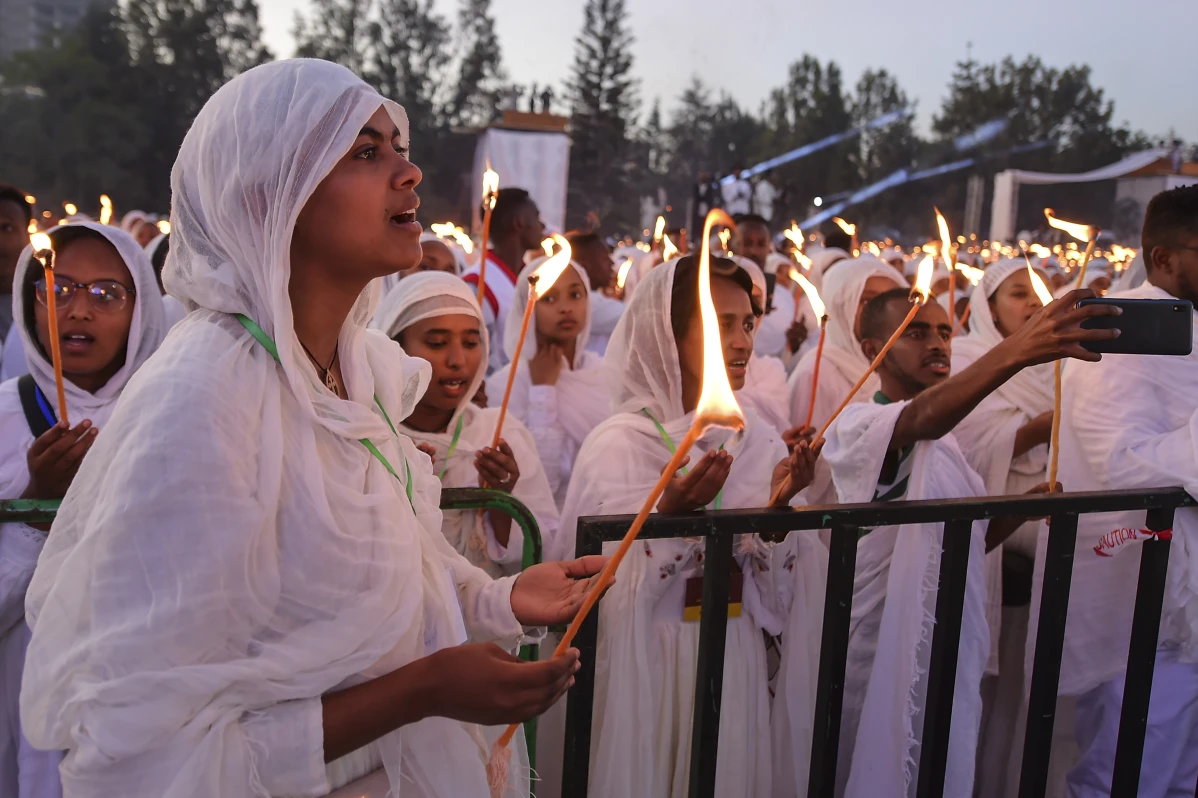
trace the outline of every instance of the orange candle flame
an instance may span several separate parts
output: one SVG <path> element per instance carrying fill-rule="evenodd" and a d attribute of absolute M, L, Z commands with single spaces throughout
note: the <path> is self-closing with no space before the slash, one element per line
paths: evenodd
<path fill-rule="evenodd" d="M 626 282 L 629 273 L 633 265 L 633 258 L 629 257 L 624 260 L 619 269 L 617 276 L 617 289 L 622 290 Z"/>
<path fill-rule="evenodd" d="M 110 198 L 105 194 L 101 194 L 99 199 L 101 204 L 100 219 L 100 223 L 104 225 L 109 225 L 113 214 L 113 205 Z"/>
<path fill-rule="evenodd" d="M 1045 208 L 1044 213 L 1050 226 L 1066 233 L 1078 241 L 1083 242 L 1090 242 L 1096 240 L 1100 230 L 1096 227 L 1065 221 L 1056 217 L 1054 211 L 1050 208 Z"/>
<path fill-rule="evenodd" d="M 792 266 L 789 270 L 789 278 L 800 286 L 806 296 L 817 319 L 822 319 L 826 314 L 826 308 L 814 285 Z"/>

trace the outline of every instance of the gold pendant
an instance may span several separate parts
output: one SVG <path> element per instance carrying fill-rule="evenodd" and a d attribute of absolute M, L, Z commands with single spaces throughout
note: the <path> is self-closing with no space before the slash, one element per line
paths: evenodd
<path fill-rule="evenodd" d="M 326 387 L 332 392 L 337 395 L 339 395 L 339 385 L 332 371 L 330 370 L 326 372 L 325 379 Z"/>

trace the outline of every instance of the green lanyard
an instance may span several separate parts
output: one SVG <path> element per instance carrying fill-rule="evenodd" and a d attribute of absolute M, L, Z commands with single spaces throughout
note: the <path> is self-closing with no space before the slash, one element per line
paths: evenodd
<path fill-rule="evenodd" d="M 281 362 L 278 353 L 277 347 L 272 339 L 251 319 L 243 314 L 234 314 L 238 320 L 277 362 Z M 392 476 L 399 481 L 404 482 L 390 463 L 377 447 L 367 437 L 359 440 L 373 456 L 381 462 Z M 406 476 L 405 493 L 411 505 L 413 496 L 412 475 L 410 465 L 405 458 Z M 397 431 L 376 394 L 374 398 L 379 410 L 394 435 L 398 438 Z"/>
<path fill-rule="evenodd" d="M 647 409 L 642 409 L 643 414 L 651 420 L 656 427 L 665 444 L 672 455 L 676 452 L 676 446 L 662 425 Z M 713 509 L 719 511 L 722 506 L 722 501 L 723 489 L 721 488 L 714 500 Z M 688 469 L 684 468 L 680 469 L 684 475 L 688 473 Z M 718 451 L 723 451 L 725 445 L 721 444 Z"/>
<path fill-rule="evenodd" d="M 448 469 L 449 460 L 454 454 L 458 445 L 464 422 L 464 412 L 459 418 L 449 447 L 447 451 L 443 468 L 438 475 L 439 479 L 443 480 Z"/>

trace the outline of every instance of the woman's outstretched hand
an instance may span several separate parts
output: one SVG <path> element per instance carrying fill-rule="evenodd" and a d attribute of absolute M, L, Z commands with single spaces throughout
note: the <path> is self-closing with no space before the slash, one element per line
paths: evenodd
<path fill-rule="evenodd" d="M 732 454 L 723 451 L 705 453 L 688 473 L 671 479 L 657 505 L 657 511 L 664 513 L 690 512 L 702 509 L 712 503 L 723 487 L 729 475 L 733 460 Z M 688 458 L 682 462 L 684 467 L 689 462 Z"/>
<path fill-rule="evenodd" d="M 511 607 L 518 621 L 525 626 L 542 626 L 561 625 L 569 623 L 582 605 L 584 597 L 599 573 L 607 563 L 608 557 L 601 555 L 590 555 L 575 560 L 537 564 L 523 571 L 517 578 L 511 593 Z"/>
<path fill-rule="evenodd" d="M 781 507 L 787 506 L 792 498 L 809 485 L 814 479 L 816 462 L 825 442 L 821 439 L 813 447 L 806 438 L 800 438 L 793 448 L 792 454 L 775 465 L 771 481 L 771 496 L 777 495 L 777 499 L 772 506 Z M 779 493 L 785 481 L 785 488 Z"/>

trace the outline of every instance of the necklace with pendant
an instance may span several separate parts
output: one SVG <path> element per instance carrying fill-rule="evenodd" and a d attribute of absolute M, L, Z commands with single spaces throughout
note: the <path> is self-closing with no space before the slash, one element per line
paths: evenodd
<path fill-rule="evenodd" d="M 301 346 L 314 365 L 315 365 L 326 387 L 337 396 L 340 396 L 340 389 L 339 384 L 332 370 L 337 360 L 339 351 L 335 349 L 334 354 L 328 366 L 322 366 L 317 359 L 302 341 L 300 341 Z"/>

